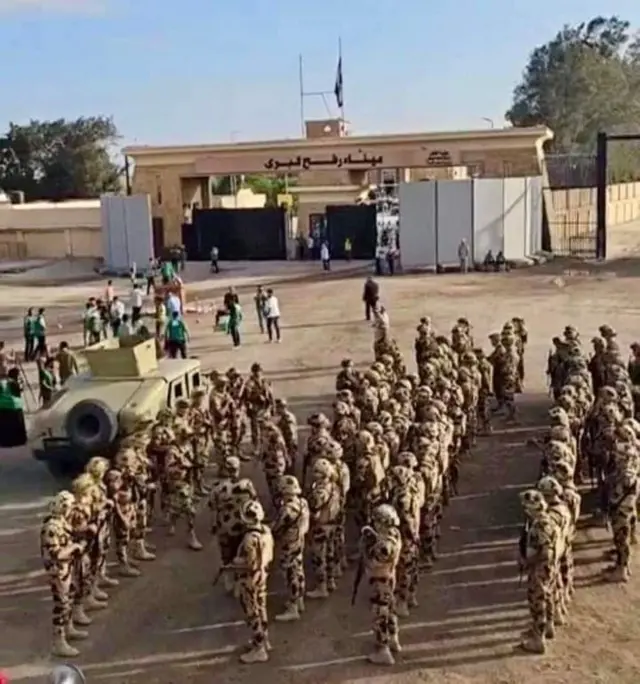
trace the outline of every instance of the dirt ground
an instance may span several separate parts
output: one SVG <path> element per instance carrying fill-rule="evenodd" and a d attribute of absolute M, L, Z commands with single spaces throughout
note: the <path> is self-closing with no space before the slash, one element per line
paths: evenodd
<path fill-rule="evenodd" d="M 251 684 L 273 677 L 284 683 L 385 683 L 506 684 L 533 681 L 549 684 L 636 683 L 640 680 L 640 630 L 634 611 L 640 604 L 640 584 L 636 576 L 624 587 L 601 582 L 602 554 L 609 544 L 607 532 L 587 526 L 581 534 L 577 554 L 580 585 L 567 627 L 562 628 L 545 657 L 521 656 L 514 649 L 527 622 L 524 587 L 520 585 L 515 563 L 517 534 L 520 522 L 517 493 L 535 480 L 540 456 L 525 441 L 543 428 L 548 400 L 544 372 L 550 338 L 570 322 L 581 330 L 586 343 L 604 321 L 615 327 L 625 345 L 634 341 L 639 307 L 634 305 L 639 268 L 629 260 L 603 266 L 551 264 L 507 274 L 411 275 L 380 279 L 383 300 L 390 312 L 393 332 L 413 368 L 412 345 L 419 316 L 430 315 L 438 329 L 447 332 L 458 315 L 470 318 L 477 341 L 488 347 L 487 335 L 515 314 L 525 317 L 529 328 L 526 390 L 519 403 L 519 425 L 508 428 L 498 422 L 493 436 L 483 439 L 461 470 L 460 494 L 446 512 L 443 528 L 442 555 L 434 570 L 420 578 L 420 607 L 400 625 L 404 651 L 393 669 L 378 669 L 363 659 L 371 643 L 365 590 L 353 610 L 349 604 L 353 575 L 348 572 L 330 601 L 310 605 L 301 623 L 272 626 L 273 655 L 270 664 L 248 667 L 237 664 L 237 650 L 247 639 L 238 606 L 211 583 L 218 561 L 209 541 L 206 511 L 198 522 L 205 550 L 197 555 L 181 546 L 181 539 L 166 539 L 159 528 L 150 539 L 158 545 L 158 560 L 145 566 L 143 578 L 123 581 L 114 591 L 108 610 L 97 615 L 79 662 L 91 682 L 104 680 L 141 684 L 224 681 Z M 210 315 L 188 316 L 194 339 L 192 349 L 206 367 L 237 367 L 245 371 L 255 359 L 263 365 L 279 396 L 287 396 L 302 425 L 313 410 L 329 410 L 339 360 L 348 356 L 361 365 L 371 361 L 371 330 L 364 320 L 361 302 L 362 276 L 300 279 L 298 271 L 276 286 L 282 308 L 283 344 L 268 346 L 256 327 L 249 300 L 253 285 L 239 291 L 248 315 L 243 348 L 233 352 L 228 339 L 212 332 Z M 47 497 L 55 486 L 45 471 L 24 450 L 0 453 L 0 668 L 15 682 L 40 681 L 50 664 L 47 655 L 50 604 L 38 557 L 37 530 Z M 22 307 L 47 303 L 60 319 L 59 338 L 79 340 L 74 323 L 87 292 L 95 293 L 100 283 L 46 289 L 0 283 L 5 340 L 15 337 Z M 198 289 L 202 303 L 231 281 L 238 285 L 252 276 L 250 270 L 215 281 L 202 277 Z M 272 613 L 282 605 L 281 580 L 273 573 Z M 274 282 L 277 277 L 259 273 L 263 283 Z"/>

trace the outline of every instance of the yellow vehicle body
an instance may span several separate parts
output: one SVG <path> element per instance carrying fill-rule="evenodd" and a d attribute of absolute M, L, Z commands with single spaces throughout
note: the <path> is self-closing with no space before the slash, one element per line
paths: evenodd
<path fill-rule="evenodd" d="M 30 437 L 35 458 L 45 462 L 55 474 L 74 473 L 81 470 L 90 458 L 97 455 L 109 457 L 114 453 L 122 437 L 131 434 L 140 424 L 154 420 L 161 409 L 174 407 L 179 400 L 188 398 L 194 391 L 204 388 L 199 359 L 157 359 L 154 340 L 139 342 L 133 338 L 128 344 L 126 340 L 110 340 L 85 350 L 88 369 L 70 378 L 54 397 L 50 405 L 36 414 Z"/>

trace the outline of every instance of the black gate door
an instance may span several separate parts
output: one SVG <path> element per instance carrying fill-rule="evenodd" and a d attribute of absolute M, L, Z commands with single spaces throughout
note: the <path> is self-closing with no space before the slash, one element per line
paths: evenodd
<path fill-rule="evenodd" d="M 164 228 L 163 219 L 160 217 L 154 217 L 152 220 L 152 232 L 153 248 L 155 257 L 159 258 L 163 256 L 165 244 L 164 235 Z"/>
<path fill-rule="evenodd" d="M 352 245 L 352 258 L 357 259 L 369 260 L 374 258 L 377 240 L 376 213 L 375 206 L 363 205 L 335 205 L 326 207 L 327 229 L 327 236 L 332 259 L 345 259 L 344 244 L 346 238 L 350 238 Z"/>
<path fill-rule="evenodd" d="M 243 260 L 287 260 L 285 210 L 281 208 L 266 208 L 262 209 L 210 209 L 194 210 L 192 228 L 195 232 L 193 239 L 197 245 L 197 251 L 193 251 L 193 260 L 210 260 L 211 249 L 214 245 L 218 247 L 220 260 L 226 261 Z"/>

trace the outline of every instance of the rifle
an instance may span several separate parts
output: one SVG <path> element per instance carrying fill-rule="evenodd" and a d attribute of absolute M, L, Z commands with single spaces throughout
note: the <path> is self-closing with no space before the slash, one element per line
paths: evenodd
<path fill-rule="evenodd" d="M 359 588 L 363 578 L 365 570 L 365 557 L 363 552 L 361 552 L 359 557 L 358 564 L 351 596 L 351 606 L 355 606 Z M 372 533 L 375 537 L 375 530 L 368 526 L 362 527 L 362 535 L 365 536 Z"/>
<path fill-rule="evenodd" d="M 530 521 L 526 520 L 522 527 L 518 543 L 519 553 L 520 557 L 519 570 L 519 586 L 523 585 L 522 584 L 523 576 L 523 571 L 524 565 L 522 561 L 526 561 L 529 529 L 529 522 Z"/>

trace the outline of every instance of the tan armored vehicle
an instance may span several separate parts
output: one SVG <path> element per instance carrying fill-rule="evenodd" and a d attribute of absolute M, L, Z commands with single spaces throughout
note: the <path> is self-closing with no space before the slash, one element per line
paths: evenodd
<path fill-rule="evenodd" d="M 55 476 L 73 475 L 82 470 L 89 459 L 94 455 L 112 456 L 117 449 L 120 439 L 133 431 L 136 424 L 146 420 L 153 420 L 161 409 L 174 406 L 177 401 L 188 397 L 203 384 L 200 361 L 196 359 L 157 359 L 155 340 L 139 341 L 133 338 L 122 340 L 108 340 L 85 350 L 87 370 L 69 379 L 54 397 L 50 405 L 36 414 L 31 435 L 34 457 L 46 463 Z"/>

